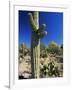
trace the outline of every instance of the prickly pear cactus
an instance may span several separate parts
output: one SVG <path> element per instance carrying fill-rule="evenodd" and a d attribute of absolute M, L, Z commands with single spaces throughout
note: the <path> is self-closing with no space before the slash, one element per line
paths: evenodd
<path fill-rule="evenodd" d="M 40 69 L 39 71 L 40 59 L 40 38 L 43 38 L 47 33 L 45 30 L 43 33 L 43 31 L 46 26 L 47 25 L 43 24 L 42 25 L 39 29 L 39 12 L 36 11 L 32 13 L 27 14 L 29 15 L 29 19 L 32 31 L 31 44 L 31 60 L 32 74 L 32 78 L 39 78 L 40 74 L 39 75 Z"/>

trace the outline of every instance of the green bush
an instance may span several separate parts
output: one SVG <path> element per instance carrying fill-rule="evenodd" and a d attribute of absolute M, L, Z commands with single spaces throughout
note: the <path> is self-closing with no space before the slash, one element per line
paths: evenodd
<path fill-rule="evenodd" d="M 57 54 L 61 55 L 62 54 L 62 50 L 61 49 L 56 43 L 52 41 L 48 46 L 47 51 L 48 52 L 53 54 Z"/>

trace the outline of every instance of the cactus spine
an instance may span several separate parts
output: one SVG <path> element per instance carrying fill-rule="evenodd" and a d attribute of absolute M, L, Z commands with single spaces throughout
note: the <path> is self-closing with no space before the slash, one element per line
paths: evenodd
<path fill-rule="evenodd" d="M 39 72 L 40 58 L 40 38 L 44 37 L 47 33 L 45 30 L 43 33 L 43 31 L 46 26 L 47 25 L 43 24 L 42 25 L 39 29 L 39 13 L 40 12 L 36 11 L 32 13 L 27 14 L 29 15 L 29 19 L 32 30 L 31 44 L 31 60 L 32 74 L 32 78 L 39 78 Z"/>

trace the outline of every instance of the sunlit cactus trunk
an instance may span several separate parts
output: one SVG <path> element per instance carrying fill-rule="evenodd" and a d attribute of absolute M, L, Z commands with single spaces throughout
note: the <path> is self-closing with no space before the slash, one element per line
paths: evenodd
<path fill-rule="evenodd" d="M 40 39 L 37 39 L 37 34 L 33 32 L 32 31 L 32 35 L 31 46 L 31 53 L 32 67 L 32 76 L 35 78 L 39 78 L 39 67 L 40 63 L 39 65 L 40 59 Z M 33 14 L 33 18 L 37 29 L 39 28 L 39 12 L 34 12 Z"/>
<path fill-rule="evenodd" d="M 43 32 L 43 28 L 44 29 L 46 25 L 44 23 L 40 29 L 39 26 L 39 12 L 36 11 L 32 13 L 29 13 L 29 18 L 32 30 L 31 44 L 31 60 L 32 74 L 32 78 L 39 78 L 40 74 L 39 75 L 40 70 L 39 72 L 40 58 L 40 38 L 42 38 L 45 34 L 46 36 L 47 32 Z"/>

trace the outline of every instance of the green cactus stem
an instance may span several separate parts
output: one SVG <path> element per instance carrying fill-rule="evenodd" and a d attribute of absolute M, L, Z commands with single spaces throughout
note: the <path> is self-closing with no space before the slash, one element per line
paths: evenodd
<path fill-rule="evenodd" d="M 29 15 L 29 19 L 32 31 L 31 44 L 31 60 L 32 74 L 32 78 L 39 78 L 40 74 L 39 75 L 40 71 L 39 69 L 40 65 L 40 38 L 43 38 L 47 33 L 45 30 L 43 33 L 43 31 L 46 26 L 47 25 L 43 24 L 42 25 L 39 29 L 39 13 L 40 12 L 36 11 L 32 13 L 27 14 Z"/>
<path fill-rule="evenodd" d="M 42 24 L 42 25 L 38 30 L 39 33 L 43 31 L 46 27 L 46 24 Z"/>

